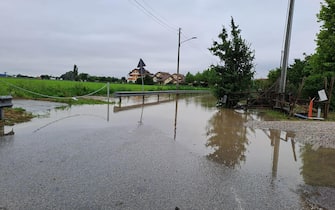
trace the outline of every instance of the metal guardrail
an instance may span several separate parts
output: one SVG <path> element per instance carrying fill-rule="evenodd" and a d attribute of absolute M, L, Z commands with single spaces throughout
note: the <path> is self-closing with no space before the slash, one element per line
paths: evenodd
<path fill-rule="evenodd" d="M 12 101 L 12 96 L 0 96 L 0 120 L 4 119 L 4 115 L 3 108 L 7 107 L 11 107 L 13 106 Z"/>
<path fill-rule="evenodd" d="M 0 96 L 0 108 L 5 107 L 9 107 L 13 106 L 12 101 L 12 96 Z"/>
<path fill-rule="evenodd" d="M 118 97 L 137 96 L 155 95 L 168 94 L 208 94 L 212 92 L 208 90 L 167 90 L 165 91 L 120 91 L 114 92 L 113 97 L 117 98 Z"/>

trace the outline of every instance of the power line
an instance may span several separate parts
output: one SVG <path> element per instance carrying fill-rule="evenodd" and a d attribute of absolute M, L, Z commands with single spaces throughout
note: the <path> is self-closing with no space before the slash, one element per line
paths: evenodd
<path fill-rule="evenodd" d="M 172 26 L 165 21 L 161 18 L 156 15 L 148 9 L 142 4 L 138 1 L 136 0 L 132 0 L 134 1 L 131 1 L 139 10 L 145 14 L 154 21 L 160 25 L 168 30 L 172 31 L 174 32 L 178 30 L 178 29 Z M 149 8 L 152 8 L 152 7 L 149 6 Z M 146 4 L 148 5 L 147 2 Z M 154 9 L 150 9 L 152 10 Z"/>
<path fill-rule="evenodd" d="M 167 19 L 161 16 L 157 15 L 158 12 L 152 7 L 150 5 L 146 0 L 141 0 L 146 6 L 150 8 L 153 13 L 156 13 L 156 16 L 163 20 L 165 23 L 169 23 L 169 21 L 167 21 Z M 173 28 L 174 30 L 178 30 L 179 27 L 171 24 L 167 24 Z"/>
<path fill-rule="evenodd" d="M 144 0 L 128 0 L 133 4 L 142 12 L 154 21 L 166 29 L 170 31 L 177 32 L 179 29 L 179 27 L 177 27 L 173 26 L 166 21 L 167 20 L 158 15 L 157 14 L 156 10 L 151 7 L 149 3 L 148 3 Z M 195 50 L 196 48 L 198 52 L 199 51 L 203 54 L 204 54 L 208 57 L 212 57 L 210 52 L 202 48 L 197 44 L 190 44 Z M 183 34 L 185 33 L 181 33 L 181 37 L 182 35 L 183 39 L 187 39 L 191 37 Z"/>

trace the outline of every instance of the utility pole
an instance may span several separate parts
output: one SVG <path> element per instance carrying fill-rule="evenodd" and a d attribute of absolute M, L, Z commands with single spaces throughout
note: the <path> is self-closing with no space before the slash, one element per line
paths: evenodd
<path fill-rule="evenodd" d="M 195 39 L 198 37 L 192 37 L 188 39 L 181 41 L 181 28 L 179 28 L 178 33 L 178 49 L 177 64 L 177 77 L 176 88 L 178 91 L 179 85 L 179 71 L 180 55 L 180 48 L 182 43 L 189 41 L 193 39 Z"/>
<path fill-rule="evenodd" d="M 281 66 L 281 74 L 279 88 L 278 93 L 283 94 L 285 93 L 286 85 L 286 81 L 288 62 L 289 52 L 291 36 L 292 23 L 294 8 L 294 0 L 290 0 L 289 5 L 288 17 L 287 18 L 286 31 L 285 38 L 284 49 Z"/>
<path fill-rule="evenodd" d="M 181 32 L 181 28 L 179 28 L 178 33 L 178 49 L 177 64 L 177 80 L 176 87 L 177 91 L 179 87 L 179 71 L 180 55 L 180 47 L 181 43 L 180 42 Z"/>

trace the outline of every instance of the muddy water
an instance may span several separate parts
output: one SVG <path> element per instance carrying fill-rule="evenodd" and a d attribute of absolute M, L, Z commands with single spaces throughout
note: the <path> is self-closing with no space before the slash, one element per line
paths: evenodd
<path fill-rule="evenodd" d="M 128 111 L 130 115 L 138 115 L 138 121 L 148 125 L 158 126 L 168 135 L 169 135 L 196 154 L 204 156 L 209 160 L 223 165 L 231 169 L 235 170 L 267 174 L 271 179 L 276 180 L 284 179 L 292 184 L 297 185 L 305 183 L 320 186 L 335 186 L 335 177 L 333 171 L 335 167 L 333 160 L 335 156 L 335 151 L 331 149 L 319 149 L 313 152 L 309 145 L 303 145 L 294 141 L 296 135 L 292 132 L 270 129 L 271 130 L 253 129 L 243 126 L 247 120 L 272 120 L 262 112 L 252 111 L 245 113 L 239 113 L 233 110 L 225 109 L 217 109 L 215 106 L 215 99 L 208 96 L 201 97 L 188 97 L 155 106 L 144 106 L 144 108 L 138 107 L 137 113 L 132 113 Z M 139 97 L 135 99 L 128 98 L 121 106 L 127 107 L 136 104 L 141 104 L 143 98 Z M 146 99 L 145 103 L 155 102 L 156 98 L 152 98 Z M 325 176 L 326 180 L 317 176 Z M 310 164 L 314 166 L 308 167 L 304 166 Z M 313 167 L 319 169 L 313 171 Z M 128 113 L 121 113 L 125 115 Z"/>
<path fill-rule="evenodd" d="M 60 190 L 69 200 L 65 207 L 78 207 L 70 201 L 75 192 L 81 192 L 79 199 L 95 197 L 98 206 L 103 208 L 109 198 L 97 198 L 100 190 L 118 200 L 113 204 L 117 209 L 143 207 L 150 203 L 149 207 L 163 207 L 174 208 L 177 204 L 168 205 L 163 202 L 179 201 L 179 207 L 198 209 L 213 207 L 219 209 L 223 207 L 235 209 L 298 209 L 309 208 L 310 203 L 330 208 L 334 207 L 331 199 L 334 195 L 335 179 L 335 150 L 322 148 L 314 150 L 308 145 L 303 145 L 295 142 L 295 133 L 285 131 L 253 129 L 243 126 L 247 120 L 269 120 L 260 112 L 238 113 L 232 110 L 220 109 L 215 108 L 215 99 L 210 96 L 179 97 L 175 100 L 168 96 L 158 98 L 154 96 L 146 99 L 142 106 L 142 97 L 122 99 L 122 103 L 113 108 L 106 105 L 90 105 L 74 106 L 61 109 L 45 109 L 44 114 L 36 110 L 40 115 L 31 122 L 4 128 L 5 132 L 14 129 L 15 136 L 0 137 L 0 167 L 7 171 L 0 171 L 0 185 L 8 195 L 17 196 L 21 191 L 14 183 L 21 183 L 27 193 L 34 184 L 19 181 L 9 175 L 14 174 L 23 178 L 34 174 L 38 188 L 43 199 L 38 200 L 40 208 L 46 207 L 41 200 L 53 198 Z M 114 187 L 104 189 L 113 184 L 108 181 L 111 172 L 105 171 L 109 166 L 112 171 L 125 171 L 124 176 L 113 175 L 113 179 L 119 179 L 117 183 L 128 183 L 132 186 L 140 184 L 139 188 L 129 189 L 128 185 L 119 187 L 123 193 L 113 191 Z M 27 201 L 15 201 L 5 196 L 6 199 L 0 198 L 0 207 L 18 207 L 35 204 Z M 308 193 L 305 187 L 311 187 L 311 192 L 319 187 L 326 187 L 330 190 L 321 198 L 303 195 Z M 55 187 L 50 180 L 54 181 L 64 177 L 77 177 L 68 184 L 64 178 L 64 191 L 61 183 Z M 28 165 L 36 168 L 29 172 L 14 167 Z M 157 203 L 151 200 L 156 196 L 155 189 L 165 196 L 155 199 L 164 203 Z M 158 179 L 154 190 L 147 186 L 147 178 L 153 182 Z M 34 171 L 48 171 L 52 178 L 47 178 Z M 87 181 L 82 168 L 89 170 L 92 175 Z M 152 175 L 148 167 L 159 168 L 156 175 Z M 146 147 L 137 143 L 152 138 Z M 62 203 L 55 198 L 54 205 L 64 207 Z M 143 196 L 153 193 L 143 204 Z M 141 199 L 133 198 L 138 189 Z M 129 162 L 125 161 L 133 155 L 137 157 Z M 28 164 L 29 160 L 36 160 L 37 167 L 32 163 Z M 19 104 L 23 106 L 34 105 L 29 102 Z M 148 156 L 154 159 L 150 161 L 141 159 Z M 109 160 L 115 164 L 111 167 L 105 160 Z M 94 184 L 87 190 L 87 182 Z M 27 200 L 28 195 L 18 195 Z M 148 177 L 141 181 L 137 177 L 143 177 Z M 104 187 L 98 185 L 103 180 Z M 70 171 L 64 175 L 65 168 Z M 19 175 L 14 172 L 22 170 Z M 140 164 L 133 165 L 137 160 Z M 93 172 L 87 167 L 93 167 Z M 171 161 L 176 164 L 170 166 Z M 128 153 L 123 155 L 122 150 Z M 89 207 L 89 204 L 80 207 Z M 47 183 L 40 182 L 45 179 Z M 57 192 L 50 190 L 56 188 Z M 193 202 L 183 203 L 188 200 Z M 99 141 L 101 145 L 94 143 Z M 81 150 L 85 151 L 82 155 Z"/>

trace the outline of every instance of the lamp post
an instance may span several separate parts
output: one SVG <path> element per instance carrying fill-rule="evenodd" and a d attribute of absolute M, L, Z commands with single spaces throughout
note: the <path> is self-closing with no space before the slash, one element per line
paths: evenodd
<path fill-rule="evenodd" d="M 198 37 L 192 37 L 188 39 L 182 41 L 180 40 L 181 36 L 181 28 L 179 28 L 178 37 L 178 50 L 177 65 L 177 79 L 176 88 L 178 91 L 179 85 L 179 71 L 180 55 L 180 47 L 182 43 L 189 41 L 193 39 L 195 39 Z"/>

